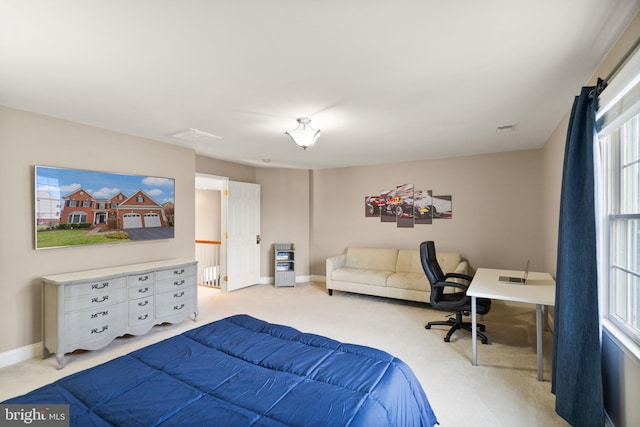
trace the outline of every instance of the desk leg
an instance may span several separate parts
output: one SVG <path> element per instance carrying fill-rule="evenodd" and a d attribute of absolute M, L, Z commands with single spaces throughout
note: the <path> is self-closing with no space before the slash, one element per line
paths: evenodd
<path fill-rule="evenodd" d="M 472 365 L 477 367 L 477 316 L 476 297 L 474 295 L 471 299 L 472 315 Z"/>
<path fill-rule="evenodd" d="M 538 381 L 543 381 L 543 357 L 542 334 L 542 305 L 538 304 L 536 306 L 536 327 L 537 349 L 537 377 Z"/>

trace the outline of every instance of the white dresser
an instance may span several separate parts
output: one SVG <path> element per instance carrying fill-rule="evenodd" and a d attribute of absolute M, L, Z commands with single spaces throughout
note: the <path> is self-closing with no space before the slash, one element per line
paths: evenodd
<path fill-rule="evenodd" d="M 55 353 L 59 370 L 64 366 L 64 354 L 78 349 L 95 350 L 105 346 L 117 337 L 126 334 L 140 335 L 149 331 L 154 325 L 166 322 L 177 323 L 186 319 L 188 314 L 192 314 L 195 322 L 198 313 L 197 298 L 197 260 L 167 260 L 46 276 L 42 277 L 44 290 L 43 295 L 43 354 L 45 358 Z"/>

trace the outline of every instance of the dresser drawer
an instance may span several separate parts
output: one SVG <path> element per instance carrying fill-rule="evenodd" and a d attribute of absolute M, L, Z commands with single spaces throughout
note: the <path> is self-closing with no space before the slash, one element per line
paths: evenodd
<path fill-rule="evenodd" d="M 110 278 L 98 279 L 93 281 L 89 281 L 77 283 L 71 285 L 65 286 L 64 290 L 65 294 L 65 298 L 73 298 L 77 296 L 103 292 L 126 287 L 127 282 L 126 277 L 122 276 Z"/>
<path fill-rule="evenodd" d="M 148 283 L 154 283 L 154 271 L 144 273 L 136 274 L 127 276 L 127 282 L 129 286 L 140 286 L 144 285 Z"/>
<path fill-rule="evenodd" d="M 78 310 L 101 308 L 126 300 L 127 296 L 127 287 L 122 287 L 111 291 L 78 296 L 78 297 L 65 299 L 65 312 L 67 313 Z"/>
<path fill-rule="evenodd" d="M 160 294 L 161 293 L 173 291 L 178 290 L 184 290 L 184 289 L 196 286 L 196 276 L 187 276 L 189 277 L 176 278 L 168 280 L 161 281 L 156 283 L 156 293 Z"/>
<path fill-rule="evenodd" d="M 168 269 L 160 270 L 156 271 L 156 280 L 161 281 L 183 278 L 190 276 L 195 276 L 197 272 L 197 269 L 195 265 L 189 265 L 187 266 L 177 267 Z"/>
<path fill-rule="evenodd" d="M 163 317 L 177 314 L 184 311 L 186 313 L 194 309 L 193 305 L 196 291 L 195 286 L 181 290 L 177 290 L 156 295 L 155 305 L 156 307 L 156 317 Z"/>
<path fill-rule="evenodd" d="M 118 304 L 114 304 L 92 309 L 75 311 L 65 314 L 65 330 L 69 331 L 83 327 L 91 326 L 92 327 L 105 323 L 110 323 L 114 321 L 114 319 L 126 317 L 127 315 L 127 304 L 123 302 Z"/>
<path fill-rule="evenodd" d="M 140 286 L 133 287 L 129 287 L 128 293 L 128 297 L 130 300 L 149 296 L 154 294 L 154 284 L 149 282 L 148 284 Z"/>
<path fill-rule="evenodd" d="M 134 311 L 129 311 L 129 318 L 128 323 L 130 327 L 134 327 L 145 323 L 154 322 L 154 310 L 153 305 L 149 305 L 146 309 L 142 310 Z"/>
<path fill-rule="evenodd" d="M 154 298 L 151 294 L 150 296 L 133 300 L 128 301 L 129 307 L 129 312 L 136 314 L 138 313 L 145 312 L 150 309 L 153 310 L 154 304 Z"/>
<path fill-rule="evenodd" d="M 95 324 L 87 325 L 83 325 L 75 329 L 65 331 L 65 345 L 75 348 L 82 348 L 83 343 L 89 343 L 93 340 L 103 340 L 116 337 L 123 334 L 126 330 L 127 324 L 127 315 L 115 318 L 108 322 L 106 321 Z"/>

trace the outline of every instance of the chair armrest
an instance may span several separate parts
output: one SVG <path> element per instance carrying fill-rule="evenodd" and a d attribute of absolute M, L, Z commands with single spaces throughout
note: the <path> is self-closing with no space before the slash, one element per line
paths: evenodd
<path fill-rule="evenodd" d="M 447 273 L 445 276 L 445 281 L 447 281 L 451 278 L 464 280 L 471 284 L 473 277 L 469 276 L 470 275 L 455 272 L 453 273 Z"/>
<path fill-rule="evenodd" d="M 452 282 L 444 281 L 446 282 L 439 282 L 433 285 L 431 285 L 435 288 L 444 288 L 442 289 L 449 288 L 455 288 L 461 290 L 466 293 L 468 286 L 460 283 Z"/>

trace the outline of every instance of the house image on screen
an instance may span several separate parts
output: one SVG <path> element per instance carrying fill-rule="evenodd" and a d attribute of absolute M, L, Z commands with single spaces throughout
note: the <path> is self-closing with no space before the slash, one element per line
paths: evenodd
<path fill-rule="evenodd" d="M 47 191 L 37 191 L 36 198 L 36 212 L 37 226 L 43 226 L 48 227 L 57 226 L 60 221 L 61 204 L 59 198 Z"/>
<path fill-rule="evenodd" d="M 168 226 L 167 218 L 164 208 L 150 196 L 141 190 L 136 191 L 132 196 L 127 196 L 121 192 L 110 198 L 95 198 L 83 188 L 79 188 L 63 197 L 63 207 L 60 224 L 73 224 L 88 223 L 92 227 L 102 226 L 113 229 L 122 229 L 164 227 Z"/>

